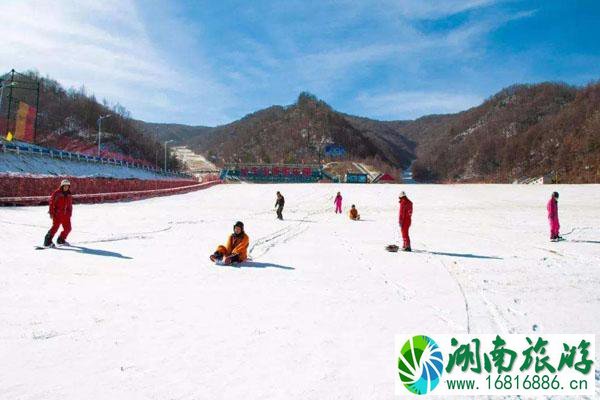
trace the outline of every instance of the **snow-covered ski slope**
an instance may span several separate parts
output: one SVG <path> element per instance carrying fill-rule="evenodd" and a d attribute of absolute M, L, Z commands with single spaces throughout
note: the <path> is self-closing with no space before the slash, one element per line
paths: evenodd
<path fill-rule="evenodd" d="M 76 247 L 35 251 L 32 246 L 40 244 L 50 223 L 45 208 L 0 208 L 0 399 L 393 399 L 397 365 L 394 350 L 395 333 L 600 333 L 600 186 L 545 186 L 487 185 L 435 186 L 299 184 L 294 185 L 223 185 L 190 194 L 126 203 L 75 206 L 71 242 Z M 239 268 L 212 265 L 207 258 L 217 245 L 224 242 L 236 220 L 242 220 L 251 239 L 251 262 Z M 415 206 L 412 234 L 414 253 L 387 253 L 384 246 L 397 240 L 397 193 L 406 189 Z M 549 243 L 545 204 L 552 189 L 560 192 L 560 217 L 567 242 Z M 363 218 L 359 223 L 332 212 L 335 192 L 342 191 L 345 213 L 353 202 Z M 281 190 L 286 200 L 283 221 L 277 221 L 273 209 L 276 190 Z"/>

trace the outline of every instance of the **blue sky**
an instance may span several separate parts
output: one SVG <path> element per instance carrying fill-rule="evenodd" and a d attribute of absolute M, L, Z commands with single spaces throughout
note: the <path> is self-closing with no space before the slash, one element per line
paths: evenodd
<path fill-rule="evenodd" d="M 552 80 L 581 85 L 600 79 L 600 3 L 596 1 L 438 0 L 372 0 L 201 1 L 69 0 L 0 0 L 4 15 L 14 16 L 5 20 L 0 57 L 0 71 L 34 69 L 59 81 L 69 88 L 84 85 L 89 92 L 112 103 L 119 102 L 132 112 L 133 117 L 149 121 L 209 125 L 226 123 L 273 104 L 292 104 L 301 91 L 309 91 L 343 112 L 380 119 L 412 119 L 426 114 L 455 112 L 474 106 L 504 87 L 517 83 L 530 83 Z"/>

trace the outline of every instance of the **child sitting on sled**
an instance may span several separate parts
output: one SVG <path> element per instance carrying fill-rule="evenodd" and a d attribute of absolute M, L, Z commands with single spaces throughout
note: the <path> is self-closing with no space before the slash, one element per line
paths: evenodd
<path fill-rule="evenodd" d="M 239 220 L 234 226 L 234 232 L 229 236 L 226 246 L 220 245 L 215 252 L 215 253 L 210 256 L 210 260 L 214 262 L 219 261 L 226 265 L 243 262 L 247 259 L 247 251 L 249 244 L 249 237 L 244 231 L 244 224 Z"/>
<path fill-rule="evenodd" d="M 359 216 L 358 211 L 356 208 L 354 204 L 353 204 L 349 212 L 349 216 L 351 220 L 355 220 L 356 221 L 360 220 L 360 214 Z"/>

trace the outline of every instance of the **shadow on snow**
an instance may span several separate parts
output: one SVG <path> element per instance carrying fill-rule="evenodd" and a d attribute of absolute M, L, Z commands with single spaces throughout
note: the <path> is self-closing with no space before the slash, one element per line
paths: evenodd
<path fill-rule="evenodd" d="M 421 253 L 427 253 L 427 254 L 444 256 L 453 257 L 470 258 L 477 259 L 487 259 L 502 260 L 502 257 L 480 255 L 468 253 L 459 253 L 441 252 L 421 250 L 414 250 L 414 252 Z"/>
<path fill-rule="evenodd" d="M 295 270 L 295 268 L 293 267 L 281 265 L 278 264 L 265 262 L 266 263 L 247 260 L 240 264 L 222 265 L 220 266 L 226 266 L 236 268 L 277 268 L 287 270 Z"/>
<path fill-rule="evenodd" d="M 117 258 L 126 259 L 132 259 L 132 257 L 126 256 L 119 253 L 105 250 L 88 248 L 87 247 L 77 246 L 72 245 L 68 247 L 56 247 L 57 250 L 64 251 L 71 251 L 80 253 L 85 254 L 100 256 Z"/>

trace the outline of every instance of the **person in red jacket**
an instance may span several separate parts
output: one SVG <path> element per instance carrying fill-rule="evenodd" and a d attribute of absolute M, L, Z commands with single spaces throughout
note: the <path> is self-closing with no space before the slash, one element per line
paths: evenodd
<path fill-rule="evenodd" d="M 70 182 L 66 179 L 61 182 L 61 186 L 51 194 L 49 202 L 49 213 L 53 223 L 51 228 L 46 235 L 44 241 L 44 246 L 46 247 L 53 246 L 53 238 L 61 225 L 62 225 L 63 229 L 57 240 L 57 244 L 67 244 L 66 239 L 71 230 L 72 200 L 72 196 L 70 190 Z"/>
<path fill-rule="evenodd" d="M 400 191 L 399 200 L 400 205 L 399 210 L 399 223 L 403 241 L 403 246 L 402 250 L 410 252 L 411 248 L 409 233 L 409 229 L 411 224 L 413 209 L 413 204 L 407 197 L 404 191 Z"/>

